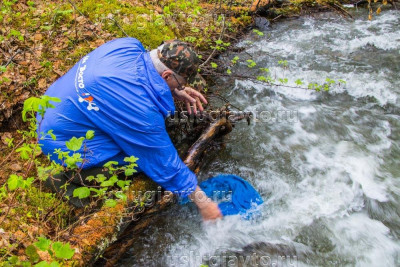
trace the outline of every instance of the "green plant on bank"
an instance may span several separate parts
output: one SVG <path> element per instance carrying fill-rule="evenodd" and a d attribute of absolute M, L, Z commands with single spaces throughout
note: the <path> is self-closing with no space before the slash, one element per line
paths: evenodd
<path fill-rule="evenodd" d="M 86 143 L 94 138 L 95 132 L 91 130 L 87 131 L 85 137 L 72 137 L 66 144 L 67 152 L 56 148 L 55 153 L 65 167 L 52 161 L 45 161 L 40 158 L 41 151 L 39 140 L 46 138 L 57 139 L 52 130 L 45 132 L 40 131 L 42 120 L 48 108 L 55 107 L 51 102 L 61 102 L 58 98 L 50 97 L 45 95 L 39 98 L 32 97 L 25 100 L 22 112 L 22 119 L 29 124 L 28 130 L 20 131 L 24 142 L 14 149 L 23 160 L 27 161 L 27 169 L 24 175 L 11 174 L 6 183 L 0 187 L 0 202 L 9 205 L 0 211 L 7 219 L 8 215 L 22 214 L 28 218 L 34 218 L 39 223 L 44 223 L 50 221 L 61 224 L 60 227 L 66 227 L 66 221 L 62 218 L 45 218 L 48 214 L 47 210 L 53 209 L 60 215 L 64 216 L 69 209 L 66 204 L 54 194 L 42 191 L 41 183 L 62 171 L 71 171 L 78 175 L 85 163 L 85 155 L 88 151 Z M 87 177 L 87 182 L 96 181 L 95 185 L 79 187 L 73 191 L 73 196 L 82 199 L 89 197 L 102 201 L 109 207 L 114 207 L 118 200 L 126 201 L 128 196 L 124 193 L 132 181 L 126 178 L 135 173 L 138 158 L 131 156 L 124 159 L 126 164 L 118 167 L 118 162 L 110 161 L 103 165 L 109 174 L 109 178 L 102 174 Z M 50 264 L 44 261 L 37 263 L 39 258 L 35 247 L 43 251 L 43 246 L 37 245 L 45 242 L 42 236 L 34 248 L 31 244 L 27 247 L 25 253 L 29 260 L 22 260 L 11 253 L 16 247 L 12 245 L 0 252 L 4 264 L 28 266 L 35 263 L 39 266 L 58 266 L 59 261 L 71 259 L 73 252 L 68 245 L 56 241 L 44 249 L 49 253 L 53 260 Z M 37 207 L 37 211 L 20 210 L 16 203 L 26 198 L 30 200 L 31 206 Z M 9 148 L 14 146 L 13 139 L 7 139 Z M 68 183 L 62 187 L 69 187 Z M 37 170 L 36 175 L 33 169 Z M 124 177 L 120 178 L 122 173 Z"/>
<path fill-rule="evenodd" d="M 65 261 L 71 259 L 75 253 L 75 250 L 71 248 L 69 243 L 54 242 L 44 237 L 39 237 L 37 242 L 33 244 L 28 246 L 25 250 L 26 257 L 30 260 L 26 261 L 21 261 L 17 256 L 13 256 L 8 259 L 3 266 L 31 266 L 34 264 L 35 267 L 55 267 L 62 266 Z M 51 260 L 50 262 L 44 260 L 40 261 L 40 257 L 38 251 L 45 252 L 50 256 Z"/>
<path fill-rule="evenodd" d="M 95 181 L 98 184 L 91 186 L 83 186 L 78 188 L 73 191 L 73 196 L 82 199 L 92 196 L 104 200 L 107 206 L 112 207 L 116 205 L 116 201 L 111 197 L 114 196 L 118 199 L 126 200 L 127 196 L 122 192 L 130 186 L 131 181 L 125 178 L 130 176 L 136 172 L 137 162 L 138 158 L 131 156 L 123 158 L 126 164 L 122 166 L 118 166 L 119 163 L 115 161 L 110 161 L 104 164 L 104 167 L 110 175 L 109 179 L 103 174 L 98 174 L 96 177 L 90 176 L 86 178 L 87 182 Z M 39 180 L 45 181 L 48 177 L 56 174 L 63 170 L 65 165 L 65 171 L 72 171 L 74 175 L 78 175 L 82 170 L 86 162 L 85 154 L 89 152 L 87 146 L 87 141 L 92 140 L 95 136 L 94 130 L 87 130 L 85 137 L 73 137 L 65 143 L 67 151 L 63 151 L 61 148 L 55 149 L 54 153 L 62 164 L 60 165 L 51 160 L 51 165 L 44 165 L 39 161 L 35 161 Z M 26 100 L 22 114 L 23 118 L 31 122 L 31 129 L 35 129 L 35 125 L 39 125 L 39 133 L 41 121 L 37 122 L 32 113 L 37 112 L 42 119 L 46 109 L 53 106 L 48 101 L 57 101 L 59 100 L 45 95 L 40 98 L 33 97 Z M 22 147 L 17 149 L 23 159 L 28 159 L 34 153 L 34 149 L 40 150 L 38 143 L 27 145 L 23 143 Z M 56 141 L 56 137 L 51 129 L 46 133 L 40 132 L 40 140 L 49 136 Z M 120 191 L 112 192 L 108 192 L 108 189 L 112 188 L 117 185 Z M 30 131 L 28 135 L 35 137 L 37 134 Z M 26 114 L 31 111 L 31 117 L 27 119 Z M 64 190 L 70 184 L 66 183 L 63 187 Z M 122 173 L 124 174 L 124 179 L 119 179 Z M 67 200 L 70 197 L 66 196 Z"/>
<path fill-rule="evenodd" d="M 39 98 L 30 98 L 25 101 L 22 113 L 23 120 L 29 124 L 28 129 L 20 132 L 23 142 L 18 146 L 14 144 L 13 138 L 9 138 L 7 141 L 9 147 L 13 147 L 22 159 L 26 161 L 26 168 L 23 175 L 11 174 L 5 184 L 0 187 L 0 202 L 5 204 L 0 211 L 3 218 L 0 224 L 2 225 L 2 231 L 12 232 L 19 228 L 19 225 L 30 224 L 34 224 L 41 226 L 49 223 L 61 228 L 65 227 L 67 223 L 68 205 L 51 193 L 47 193 L 41 190 L 41 181 L 35 174 L 34 169 L 42 167 L 44 163 L 39 160 L 40 151 L 40 147 L 38 143 L 39 139 L 37 131 L 40 123 L 37 124 L 36 114 L 42 117 L 48 108 L 54 107 L 51 102 L 60 102 L 57 98 L 45 96 Z M 19 247 L 18 242 L 10 243 L 6 242 L 7 246 L 0 251 L 0 261 L 3 266 L 31 266 L 39 261 L 38 255 L 34 247 L 30 245 L 26 247 L 25 251 L 26 257 L 22 259 L 12 253 Z M 63 260 L 72 257 L 74 251 L 69 250 L 69 244 L 64 244 L 60 242 L 55 242 L 52 247 L 52 251 L 55 256 L 54 260 L 50 265 L 45 262 L 38 263 L 37 266 L 58 266 Z M 37 227 L 37 232 L 30 232 L 33 239 L 41 234 Z M 45 135 L 52 135 L 51 130 Z M 64 255 L 68 250 L 70 256 Z M 15 217 L 18 221 L 17 225 L 14 219 Z"/>

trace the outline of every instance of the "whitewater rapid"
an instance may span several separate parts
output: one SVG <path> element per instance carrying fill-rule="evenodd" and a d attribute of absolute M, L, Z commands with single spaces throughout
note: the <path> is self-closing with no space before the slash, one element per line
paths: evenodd
<path fill-rule="evenodd" d="M 147 229 L 141 241 L 134 245 L 126 257 L 120 262 L 120 266 L 199 266 L 204 263 L 213 266 L 226 266 L 230 256 L 257 254 L 258 258 L 251 259 L 261 266 L 265 264 L 283 266 L 400 266 L 400 260 L 400 111 L 400 11 L 386 11 L 369 22 L 366 12 L 354 12 L 355 21 L 326 14 L 317 18 L 305 17 L 276 24 L 261 37 L 251 34 L 237 45 L 246 49 L 237 56 L 244 58 L 251 54 L 258 67 L 269 68 L 272 75 L 289 77 L 288 85 L 295 86 L 294 80 L 324 83 L 325 78 L 346 81 L 345 85 L 334 87 L 328 92 L 280 87 L 276 88 L 250 81 L 234 80 L 223 93 L 234 105 L 256 113 L 262 112 L 293 111 L 294 117 L 278 120 L 253 120 L 251 124 L 239 123 L 230 135 L 226 146 L 200 175 L 199 180 L 221 173 L 231 173 L 247 178 L 262 195 L 265 201 L 262 217 L 252 221 L 244 221 L 236 216 L 227 217 L 215 224 L 203 224 L 194 206 L 176 206 L 161 216 L 159 222 Z M 271 253 L 255 244 L 282 244 L 292 249 Z M 246 71 L 246 62 L 232 68 L 235 72 Z M 289 70 L 278 64 L 278 60 L 287 60 Z M 264 262 L 259 261 L 264 256 Z"/>

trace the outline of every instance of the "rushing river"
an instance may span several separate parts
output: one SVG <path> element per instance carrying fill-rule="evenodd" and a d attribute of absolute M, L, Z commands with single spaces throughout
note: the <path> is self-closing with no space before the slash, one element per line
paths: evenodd
<path fill-rule="evenodd" d="M 262 208 L 262 217 L 252 221 L 243 221 L 237 216 L 227 217 L 215 224 L 203 224 L 195 206 L 176 206 L 161 215 L 156 224 L 147 229 L 143 236 L 119 263 L 119 266 L 199 266 L 204 263 L 213 266 L 361 266 L 400 266 L 400 23 L 400 11 L 386 11 L 369 22 L 365 12 L 354 11 L 355 21 L 330 15 L 319 15 L 316 19 L 308 17 L 277 23 L 261 37 L 251 34 L 237 45 L 245 50 L 237 55 L 241 58 L 247 58 L 251 55 L 259 67 L 267 67 L 273 75 L 289 77 L 289 86 L 298 78 L 306 82 L 325 83 L 325 78 L 346 80 L 345 86 L 335 86 L 328 92 L 316 92 L 309 90 L 279 87 L 274 88 L 254 82 L 237 80 L 222 93 L 235 105 L 259 114 L 265 110 L 269 115 L 253 120 L 250 126 L 243 122 L 237 124 L 227 141 L 227 145 L 199 175 L 200 181 L 219 173 L 232 173 L 243 177 L 252 183 L 263 196 L 265 203 Z M 248 69 L 245 62 L 233 68 L 234 73 Z M 287 60 L 289 69 L 285 69 L 277 60 Z M 279 116 L 284 111 L 291 111 L 290 116 Z"/>

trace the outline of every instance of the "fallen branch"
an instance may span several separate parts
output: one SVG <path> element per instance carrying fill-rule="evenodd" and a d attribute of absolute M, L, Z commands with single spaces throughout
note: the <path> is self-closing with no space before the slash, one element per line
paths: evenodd
<path fill-rule="evenodd" d="M 213 140 L 218 136 L 224 135 L 232 131 L 232 126 L 225 116 L 216 121 L 211 124 L 210 125 L 199 138 L 191 147 L 188 152 L 188 153 L 184 162 L 189 168 L 197 172 L 196 168 L 199 164 L 201 160 L 201 156 L 212 140 Z"/>

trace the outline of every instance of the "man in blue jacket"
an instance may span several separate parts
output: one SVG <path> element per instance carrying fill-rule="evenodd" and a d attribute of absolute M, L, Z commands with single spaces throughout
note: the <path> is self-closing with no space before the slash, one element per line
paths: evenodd
<path fill-rule="evenodd" d="M 196 204 L 205 220 L 215 219 L 222 216 L 217 204 L 211 201 L 198 186 L 196 176 L 181 160 L 166 131 L 165 118 L 175 110 L 173 98 L 184 101 L 189 113 L 203 110 L 202 104 L 207 102 L 201 93 L 185 85 L 200 86 L 201 78 L 197 72 L 199 60 L 196 54 L 190 46 L 177 40 L 169 41 L 148 53 L 139 41 L 133 38 L 121 38 L 109 42 L 96 49 L 81 59 L 78 63 L 47 90 L 46 95 L 60 98 L 61 102 L 56 104 L 54 109 L 47 110 L 40 127 L 41 132 L 52 130 L 58 139 L 45 138 L 40 141 L 44 154 L 50 154 L 52 159 L 61 163 L 54 153 L 54 149 L 68 150 L 65 144 L 70 138 L 84 136 L 88 130 L 94 130 L 96 137 L 86 143 L 86 151 L 76 151 L 85 155 L 85 161 L 82 166 L 83 170 L 94 169 L 111 160 L 123 163 L 124 157 L 133 155 L 138 158 L 137 164 L 144 173 L 164 188 L 181 196 L 189 196 Z"/>

